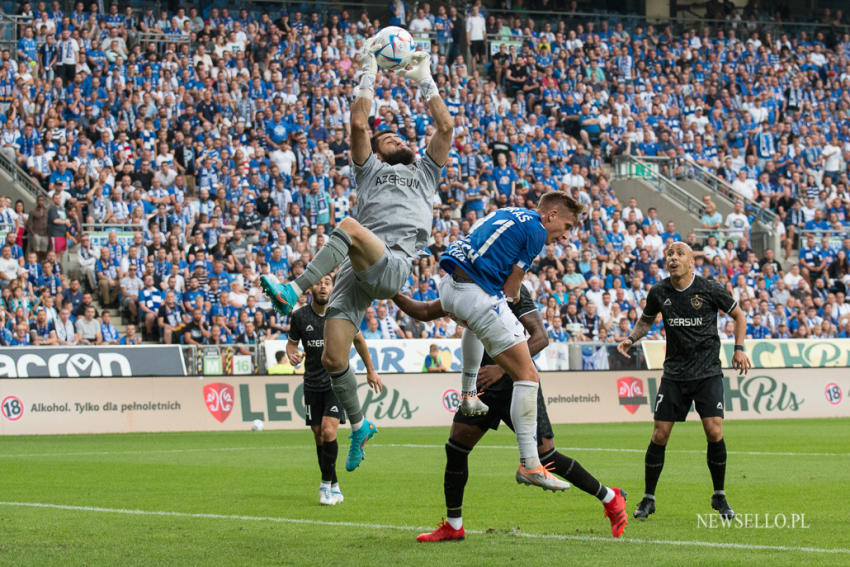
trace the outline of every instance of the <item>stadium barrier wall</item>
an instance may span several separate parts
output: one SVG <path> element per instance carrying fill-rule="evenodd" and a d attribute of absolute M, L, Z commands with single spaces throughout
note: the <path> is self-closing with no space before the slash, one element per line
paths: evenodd
<path fill-rule="evenodd" d="M 126 346 L 45 346 L 14 348 L 5 348 L 0 351 L 0 378 L 97 377 L 123 376 L 128 377 L 151 376 L 187 376 L 186 366 L 180 345 L 139 345 L 130 347 Z"/>
<path fill-rule="evenodd" d="M 811 368 L 834 367 L 850 367 L 850 339 L 762 339 L 744 341 L 745 349 L 755 368 Z M 665 355 L 666 342 L 662 340 L 656 341 L 642 341 L 647 369 L 662 369 Z M 723 368 L 731 368 L 731 363 L 734 352 L 734 341 L 721 341 L 720 359 Z"/>
<path fill-rule="evenodd" d="M 425 359 L 429 352 L 430 345 L 438 344 L 440 360 L 452 372 L 461 372 L 462 355 L 460 339 L 407 339 L 405 340 L 368 340 L 367 345 L 376 371 L 380 373 L 395 373 L 402 374 L 423 372 Z M 568 343 L 552 343 L 535 358 L 535 362 L 542 371 L 569 370 Z M 276 351 L 285 351 L 287 340 L 268 340 L 263 343 L 267 364 L 274 364 Z M 365 372 L 365 367 L 352 346 L 349 358 L 357 372 Z"/>
<path fill-rule="evenodd" d="M 254 419 L 264 420 L 266 429 L 304 429 L 303 378 L 291 375 L 205 378 L 100 378 L 0 380 L 0 435 L 129 432 L 246 430 Z M 850 372 L 823 368 L 755 370 L 743 378 L 728 372 L 724 380 L 726 418 L 741 419 L 850 417 Z M 542 388 L 552 423 L 649 422 L 660 379 L 659 371 L 601 371 L 572 373 L 559 372 L 542 374 Z M 379 394 L 370 391 L 362 375 L 358 386 L 365 415 L 381 426 L 449 426 L 459 403 L 460 374 L 384 375 L 385 389 Z"/>

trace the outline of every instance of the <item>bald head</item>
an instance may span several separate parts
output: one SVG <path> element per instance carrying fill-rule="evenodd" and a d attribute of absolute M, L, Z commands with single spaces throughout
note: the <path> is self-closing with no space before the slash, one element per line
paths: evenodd
<path fill-rule="evenodd" d="M 672 278 L 677 279 L 687 276 L 693 272 L 694 258 L 693 251 L 690 246 L 683 242 L 675 242 L 667 247 L 665 254 L 665 266 Z"/>

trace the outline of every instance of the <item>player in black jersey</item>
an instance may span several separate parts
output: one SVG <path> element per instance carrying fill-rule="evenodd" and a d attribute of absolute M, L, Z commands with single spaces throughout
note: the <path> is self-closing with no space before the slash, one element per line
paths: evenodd
<path fill-rule="evenodd" d="M 306 423 L 313 431 L 321 474 L 320 505 L 335 505 L 343 501 L 336 474 L 336 462 L 338 453 L 337 432 L 339 424 L 346 422 L 342 407 L 332 389 L 330 378 L 322 364 L 322 357 L 324 349 L 324 329 L 326 308 L 334 284 L 331 276 L 324 276 L 319 282 L 310 288 L 312 303 L 296 311 L 292 314 L 286 352 L 291 364 L 296 367 L 305 357 L 304 396 Z M 364 338 L 358 332 L 353 343 L 367 370 L 367 382 L 377 393 L 382 389 L 381 380 L 375 371 Z M 303 346 L 304 352 L 299 352 L 299 341 Z"/>
<path fill-rule="evenodd" d="M 420 534 L 416 539 L 421 542 L 459 540 L 465 537 L 461 514 L 463 495 L 468 476 L 468 454 L 489 429 L 496 430 L 502 421 L 513 430 L 510 412 L 513 384 L 511 378 L 485 353 L 478 376 L 477 387 L 480 399 L 490 408 L 485 415 L 468 416 L 459 411 L 455 412 L 446 451 L 447 457 L 444 480 L 444 489 L 447 511 L 447 522 L 442 522 L 434 532 Z M 542 391 L 538 389 L 537 432 L 539 458 L 543 465 L 587 493 L 597 497 L 603 503 L 614 537 L 620 537 L 627 523 L 625 500 L 626 493 L 617 488 L 608 488 L 589 473 L 575 460 L 556 451 L 553 440 L 554 435 L 547 413 Z M 508 305 L 529 333 L 528 347 L 532 357 L 548 346 L 548 339 L 541 316 L 528 291 L 522 285 L 519 300 Z M 392 298 L 404 312 L 418 320 L 429 321 L 446 315 L 439 300 L 424 302 L 415 301 L 405 295 L 400 294 Z"/>
<path fill-rule="evenodd" d="M 685 420 L 693 402 L 700 416 L 707 439 L 707 461 L 714 487 L 711 505 L 722 517 L 730 519 L 735 516 L 725 497 L 724 484 L 727 452 L 722 432 L 722 420 L 724 416 L 724 395 L 720 357 L 720 342 L 717 326 L 718 311 L 724 311 L 735 320 L 735 348 L 732 367 L 744 375 L 752 365 L 743 348 L 746 329 L 746 317 L 735 300 L 719 283 L 696 276 L 693 272 L 693 252 L 687 244 L 679 242 L 670 245 L 665 252 L 666 269 L 670 276 L 652 287 L 647 297 L 645 309 L 630 336 L 618 345 L 619 352 L 628 358 L 628 351 L 653 325 L 657 315 L 661 312 L 666 333 L 666 353 L 663 373 L 654 408 L 654 429 L 645 459 L 645 495 L 633 515 L 637 518 L 645 518 L 655 512 L 655 490 L 664 462 L 665 450 L 674 422 Z"/>

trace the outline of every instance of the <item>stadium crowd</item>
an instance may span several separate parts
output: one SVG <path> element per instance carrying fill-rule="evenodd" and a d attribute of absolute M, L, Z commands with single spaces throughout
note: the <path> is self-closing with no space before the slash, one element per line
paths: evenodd
<path fill-rule="evenodd" d="M 651 285 L 665 277 L 662 252 L 666 243 L 686 239 L 697 252 L 697 272 L 726 284 L 749 315 L 751 337 L 850 337 L 848 179 L 850 156 L 850 34 L 823 28 L 776 34 L 741 19 L 719 30 L 691 29 L 675 35 L 671 29 L 604 21 L 599 25 L 568 17 L 540 20 L 488 12 L 478 3 L 463 15 L 453 7 L 420 5 L 413 14 L 401 0 L 392 0 L 388 23 L 350 12 L 258 14 L 217 8 L 138 13 L 113 4 L 103 13 L 80 2 L 66 15 L 56 3 L 22 4 L 16 57 L 3 51 L 0 67 L 0 151 L 26 169 L 45 190 L 34 209 L 0 198 L 0 221 L 7 235 L 0 256 L 0 341 L 3 345 L 56 344 L 136 344 L 143 340 L 190 344 L 256 344 L 268 337 L 285 337 L 289 320 L 278 318 L 256 284 L 259 274 L 272 273 L 285 280 L 300 273 L 338 221 L 356 211 L 356 190 L 349 161 L 348 114 L 362 42 L 385 24 L 406 25 L 432 54 L 432 73 L 455 120 L 454 147 L 434 204 L 433 245 L 409 277 L 409 291 L 416 300 L 436 298 L 439 254 L 489 211 L 504 206 L 533 206 L 545 191 L 566 190 L 588 206 L 588 216 L 570 238 L 545 249 L 525 281 L 541 308 L 552 340 L 619 340 L 629 334 Z M 614 195 L 606 165 L 615 155 L 668 156 L 679 172 L 697 164 L 725 179 L 742 198 L 725 219 L 707 197 L 701 225 L 715 231 L 707 240 L 678 232 L 674 221 Z M 394 129 L 422 152 L 433 129 L 418 92 L 397 75 L 384 71 L 376 88 L 373 129 Z M 366 338 L 453 337 L 461 332 L 449 318 L 426 324 L 405 317 L 391 302 L 376 302 L 362 324 Z M 757 257 L 749 247 L 749 230 L 761 207 L 776 211 L 785 249 Z M 129 323 L 121 335 L 104 307 L 119 307 Z M 731 337 L 731 321 L 722 320 L 721 332 Z M 664 336 L 659 323 L 649 337 Z M 799 239 L 799 261 L 792 260 Z"/>

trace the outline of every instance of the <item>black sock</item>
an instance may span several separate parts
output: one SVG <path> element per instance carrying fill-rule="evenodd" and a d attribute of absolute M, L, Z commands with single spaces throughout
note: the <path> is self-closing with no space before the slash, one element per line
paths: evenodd
<path fill-rule="evenodd" d="M 724 486 L 726 465 L 727 453 L 724 438 L 716 442 L 708 442 L 707 447 L 707 463 L 712 479 L 715 492 L 724 490 Z"/>
<path fill-rule="evenodd" d="M 607 491 L 606 487 L 588 472 L 575 460 L 554 449 L 548 453 L 539 457 L 541 462 L 546 468 L 550 463 L 554 463 L 554 467 L 550 468 L 550 470 L 562 477 L 581 490 L 596 497 L 601 500 L 607 495 Z"/>
<path fill-rule="evenodd" d="M 651 441 L 648 447 L 645 458 L 645 494 L 650 495 L 654 495 L 656 488 L 664 463 L 666 445 L 659 445 Z"/>
<path fill-rule="evenodd" d="M 335 483 L 338 482 L 336 472 L 336 463 L 338 455 L 338 443 L 336 439 L 332 441 L 327 441 L 322 445 L 323 451 L 322 481 Z"/>
<path fill-rule="evenodd" d="M 317 443 L 316 447 L 316 451 L 320 470 L 322 473 L 322 481 L 325 482 L 324 473 L 324 459 L 323 446 Z"/>
<path fill-rule="evenodd" d="M 445 446 L 447 456 L 444 479 L 444 492 L 448 518 L 454 518 L 461 517 L 464 488 L 468 478 L 468 455 L 471 450 L 449 439 Z"/>

